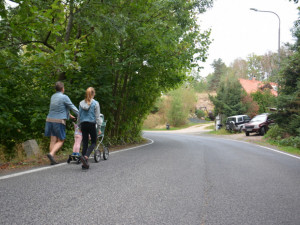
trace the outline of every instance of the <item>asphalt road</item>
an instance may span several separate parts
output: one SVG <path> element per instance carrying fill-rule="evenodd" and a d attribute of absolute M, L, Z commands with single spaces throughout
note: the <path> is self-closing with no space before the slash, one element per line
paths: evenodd
<path fill-rule="evenodd" d="M 0 177 L 0 224 L 139 224 L 171 224 L 194 225 L 198 224 L 237 225 L 253 224 L 258 225 L 274 225 L 278 224 L 295 225 L 300 225 L 300 158 L 289 156 L 250 144 L 206 136 L 172 133 L 146 132 L 145 137 L 149 138 L 155 142 L 144 146 L 111 154 L 109 160 L 95 163 L 90 158 L 90 171 L 82 172 L 80 165 L 72 164 L 63 164 L 39 171 L 12 177 Z"/>

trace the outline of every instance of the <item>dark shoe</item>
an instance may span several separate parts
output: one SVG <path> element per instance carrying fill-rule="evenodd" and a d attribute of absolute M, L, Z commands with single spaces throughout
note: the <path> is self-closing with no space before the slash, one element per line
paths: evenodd
<path fill-rule="evenodd" d="M 80 161 L 81 161 L 83 165 L 82 164 L 82 169 L 89 169 L 89 165 L 86 158 L 84 156 L 80 156 Z"/>
<path fill-rule="evenodd" d="M 89 165 L 88 167 L 85 167 L 83 164 L 82 166 L 82 170 L 88 170 L 89 169 Z"/>
<path fill-rule="evenodd" d="M 50 161 L 50 164 L 53 165 L 58 164 L 54 159 L 52 155 L 48 153 L 47 156 Z"/>

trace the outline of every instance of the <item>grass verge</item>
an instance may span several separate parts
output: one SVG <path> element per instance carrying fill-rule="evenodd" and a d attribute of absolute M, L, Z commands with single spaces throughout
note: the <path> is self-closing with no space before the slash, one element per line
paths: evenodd
<path fill-rule="evenodd" d="M 244 138 L 242 139 L 238 139 L 240 140 L 256 144 L 267 147 L 269 147 L 277 149 L 280 151 L 288 153 L 293 155 L 300 156 L 300 149 L 292 146 L 285 146 L 281 145 L 277 142 L 269 138 L 262 138 L 259 140 L 253 140 L 249 138 Z M 221 130 L 207 132 L 210 134 L 219 135 L 226 135 L 228 136 L 233 135 L 236 133 L 232 133 L 224 129 L 219 129 Z"/>
<path fill-rule="evenodd" d="M 292 146 L 285 146 L 278 144 L 279 143 L 271 139 L 265 139 L 266 141 L 267 142 L 272 145 L 276 146 L 279 150 L 287 153 L 295 155 L 300 156 L 300 149 Z"/>
<path fill-rule="evenodd" d="M 208 132 L 209 134 L 222 135 L 231 135 L 236 133 L 232 133 L 228 131 L 227 130 L 222 128 L 223 129 L 215 130 Z M 213 128 L 211 129 L 214 129 L 214 125 Z"/>

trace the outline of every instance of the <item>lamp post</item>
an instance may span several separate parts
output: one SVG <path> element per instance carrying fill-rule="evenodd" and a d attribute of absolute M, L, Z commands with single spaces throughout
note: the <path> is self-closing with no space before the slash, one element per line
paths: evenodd
<path fill-rule="evenodd" d="M 271 11 L 269 11 L 259 10 L 255 8 L 251 8 L 249 9 L 257 12 L 262 12 L 271 13 L 276 15 L 279 21 L 278 37 L 278 62 L 280 66 L 280 17 L 275 12 Z"/>

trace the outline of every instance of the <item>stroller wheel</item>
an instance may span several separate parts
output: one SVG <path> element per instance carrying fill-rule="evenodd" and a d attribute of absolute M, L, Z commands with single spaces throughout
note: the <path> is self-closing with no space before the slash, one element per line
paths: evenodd
<path fill-rule="evenodd" d="M 96 149 L 94 152 L 94 159 L 97 164 L 100 160 L 101 158 L 101 153 L 99 149 Z"/>
<path fill-rule="evenodd" d="M 67 161 L 68 165 L 71 161 L 72 160 L 70 156 L 69 157 Z"/>
<path fill-rule="evenodd" d="M 109 156 L 109 151 L 108 147 L 104 147 L 103 152 L 103 156 L 104 160 L 107 160 Z"/>

